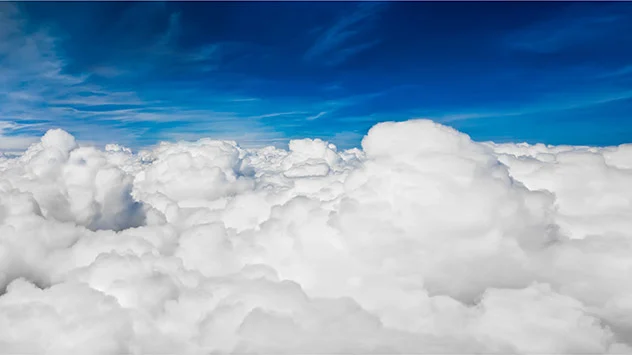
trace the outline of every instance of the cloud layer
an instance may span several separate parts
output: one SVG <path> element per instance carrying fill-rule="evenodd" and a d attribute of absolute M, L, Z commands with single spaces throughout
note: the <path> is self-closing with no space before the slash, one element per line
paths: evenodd
<path fill-rule="evenodd" d="M 632 349 L 632 287 L 628 279 L 632 268 L 632 145 L 607 148 L 480 143 L 453 129 L 425 120 L 376 124 L 362 140 L 362 150 L 338 151 L 335 146 L 318 139 L 293 140 L 288 148 L 241 149 L 235 142 L 204 139 L 196 142 L 165 143 L 134 155 L 129 149 L 112 143 L 103 150 L 78 145 L 72 136 L 61 130 L 50 130 L 18 158 L 0 157 L 0 353 L 186 353 L 630 353 Z"/>

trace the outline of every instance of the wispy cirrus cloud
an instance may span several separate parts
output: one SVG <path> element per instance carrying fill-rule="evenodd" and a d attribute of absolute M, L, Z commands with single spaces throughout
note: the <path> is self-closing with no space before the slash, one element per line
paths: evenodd
<path fill-rule="evenodd" d="M 610 104 L 620 101 L 632 99 L 632 91 L 613 91 L 597 94 L 586 92 L 582 93 L 553 95 L 548 98 L 533 102 L 523 108 L 507 109 L 488 110 L 481 108 L 473 108 L 469 110 L 463 110 L 452 112 L 428 112 L 420 111 L 414 114 L 415 117 L 426 118 L 445 124 L 450 124 L 465 121 L 471 121 L 492 118 L 503 118 L 518 117 L 541 114 L 542 116 L 563 112 L 571 111 L 581 109 L 589 109 L 597 106 Z"/>
<path fill-rule="evenodd" d="M 88 66 L 85 73 L 70 73 L 67 69 L 70 60 L 64 56 L 59 37 L 48 28 L 30 25 L 17 5 L 10 3 L 0 3 L 0 141 L 0 150 L 24 149 L 39 135 L 49 128 L 60 127 L 78 136 L 80 140 L 100 144 L 110 143 L 114 136 L 119 143 L 135 146 L 151 143 L 151 139 L 167 139 L 179 133 L 190 135 L 221 136 L 226 137 L 243 130 L 244 126 L 253 131 L 248 137 L 250 144 L 258 136 L 264 145 L 270 139 L 276 139 L 280 135 L 256 122 L 273 116 L 267 115 L 254 115 L 250 112 L 232 112 L 223 110 L 232 102 L 240 104 L 258 103 L 258 98 L 242 97 L 226 93 L 214 97 L 215 107 L 181 104 L 175 94 L 163 89 L 149 90 L 142 93 L 125 84 L 128 76 L 138 78 L 146 74 L 135 64 L 129 67 L 103 64 L 98 68 Z M 178 37 L 179 16 L 173 15 L 166 31 L 151 48 L 158 57 L 157 62 L 149 62 L 145 71 L 156 70 L 149 67 L 166 62 L 192 63 L 195 70 L 208 67 L 235 46 L 220 43 L 215 45 L 211 44 L 181 53 L 172 48 Z M 214 94 L 209 92 L 195 92 L 194 96 L 204 97 Z M 173 132 L 170 137 L 159 132 L 166 127 Z M 151 137 L 143 137 L 148 130 L 152 132 Z"/>
<path fill-rule="evenodd" d="M 314 115 L 307 117 L 307 120 L 314 120 L 319 118 L 322 117 L 328 113 L 329 112 L 323 111 L 322 111 Z"/>
<path fill-rule="evenodd" d="M 104 143 L 112 139 L 133 148 L 155 143 L 159 139 L 214 137 L 241 137 L 253 144 L 305 136 L 334 137 L 334 131 L 345 133 L 332 138 L 348 144 L 375 122 L 428 116 L 442 122 L 474 125 L 488 119 L 495 122 L 542 115 L 550 117 L 579 107 L 599 118 L 615 116 L 608 102 L 618 106 L 619 113 L 629 110 L 616 100 L 626 99 L 630 86 L 629 37 L 615 34 L 632 32 L 625 4 L 510 5 L 514 9 L 501 15 L 492 4 L 470 5 L 471 13 L 457 14 L 451 4 L 385 4 L 375 2 L 276 6 L 227 4 L 141 3 L 60 4 L 61 9 L 39 5 L 2 3 L 0 14 L 0 121 L 23 128 L 4 128 L 5 137 L 38 135 L 48 128 L 61 127 L 76 135 L 80 140 Z M 91 15 L 102 13 L 100 21 Z"/>
<path fill-rule="evenodd" d="M 378 44 L 380 40 L 375 38 L 367 39 L 367 33 L 370 29 L 376 16 L 385 9 L 385 4 L 381 3 L 361 3 L 356 7 L 354 12 L 340 17 L 334 24 L 327 28 L 319 30 L 320 34 L 312 45 L 304 55 L 304 59 L 309 62 L 318 62 L 330 66 L 341 64 L 349 58 Z"/>
<path fill-rule="evenodd" d="M 624 66 L 619 68 L 605 73 L 600 73 L 597 77 L 598 79 L 613 78 L 617 78 L 628 77 L 632 76 L 632 65 L 626 65 Z"/>
<path fill-rule="evenodd" d="M 65 60 L 58 54 L 57 47 L 59 41 L 48 32 L 46 28 L 29 29 L 18 7 L 11 3 L 0 3 L 0 118 L 4 123 L 4 132 L 28 125 L 27 121 L 38 121 L 51 122 L 56 120 L 45 112 L 49 100 L 57 98 L 61 99 L 67 89 L 73 89 L 84 84 L 86 77 L 81 75 L 69 75 L 64 72 Z M 14 135 L 12 140 L 18 139 L 20 135 Z M 2 141 L 6 142 L 9 138 L 5 136 Z"/>
<path fill-rule="evenodd" d="M 303 111 L 291 111 L 289 112 L 276 112 L 270 113 L 254 116 L 249 116 L 252 118 L 268 118 L 284 116 L 290 116 L 303 115 L 307 113 Z"/>
<path fill-rule="evenodd" d="M 5 152 L 9 152 L 20 151 L 25 149 L 31 144 L 37 141 L 39 138 L 38 136 L 28 135 L 16 135 L 20 129 L 25 127 L 24 125 L 20 125 L 13 122 L 0 121 L 0 153 Z"/>
<path fill-rule="evenodd" d="M 609 36 L 614 32 L 622 30 L 626 28 L 630 29 L 629 17 L 632 12 L 632 7 L 627 4 L 589 3 L 570 7 L 564 12 L 544 21 L 539 22 L 508 35 L 505 42 L 509 47 L 517 50 L 540 53 L 551 53 L 559 51 L 565 48 L 596 40 Z M 590 6 L 589 12 L 583 6 Z"/>

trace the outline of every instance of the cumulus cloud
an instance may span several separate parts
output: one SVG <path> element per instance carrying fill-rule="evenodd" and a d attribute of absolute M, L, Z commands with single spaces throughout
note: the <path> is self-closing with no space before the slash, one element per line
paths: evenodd
<path fill-rule="evenodd" d="M 632 352 L 632 288 L 629 278 L 632 267 L 632 188 L 632 145 L 608 148 L 480 143 L 453 129 L 425 120 L 379 123 L 363 138 L 362 149 L 339 151 L 336 146 L 318 139 L 293 140 L 287 150 L 277 148 L 245 149 L 230 141 L 201 140 L 196 142 L 166 143 L 138 153 L 112 143 L 103 150 L 79 146 L 73 136 L 61 130 L 51 130 L 18 157 L 0 157 L 0 350 L 10 353 L 302 353 L 623 353 Z"/>

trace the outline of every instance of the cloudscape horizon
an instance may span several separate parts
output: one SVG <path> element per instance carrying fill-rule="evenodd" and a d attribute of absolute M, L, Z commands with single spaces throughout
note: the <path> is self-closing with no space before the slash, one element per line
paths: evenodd
<path fill-rule="evenodd" d="M 626 3 L 202 2 L 0 3 L 0 354 L 337 354 L 632 354 L 632 36 L 632 6 Z"/>

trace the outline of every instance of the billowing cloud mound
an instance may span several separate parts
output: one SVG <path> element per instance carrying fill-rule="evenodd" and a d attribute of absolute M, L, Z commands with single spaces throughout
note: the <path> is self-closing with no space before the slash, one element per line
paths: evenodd
<path fill-rule="evenodd" d="M 458 131 L 423 119 L 397 123 L 381 123 L 372 128 L 362 142 L 362 150 L 338 151 L 334 145 L 317 139 L 292 140 L 287 151 L 270 147 L 246 151 L 233 142 L 206 140 L 190 143 L 166 144 L 135 154 L 119 145 L 108 145 L 104 151 L 78 146 L 73 137 L 62 130 L 51 130 L 19 158 L 0 158 L 0 353 L 166 354 L 271 353 L 632 353 L 632 146 L 600 148 L 478 143 Z"/>

